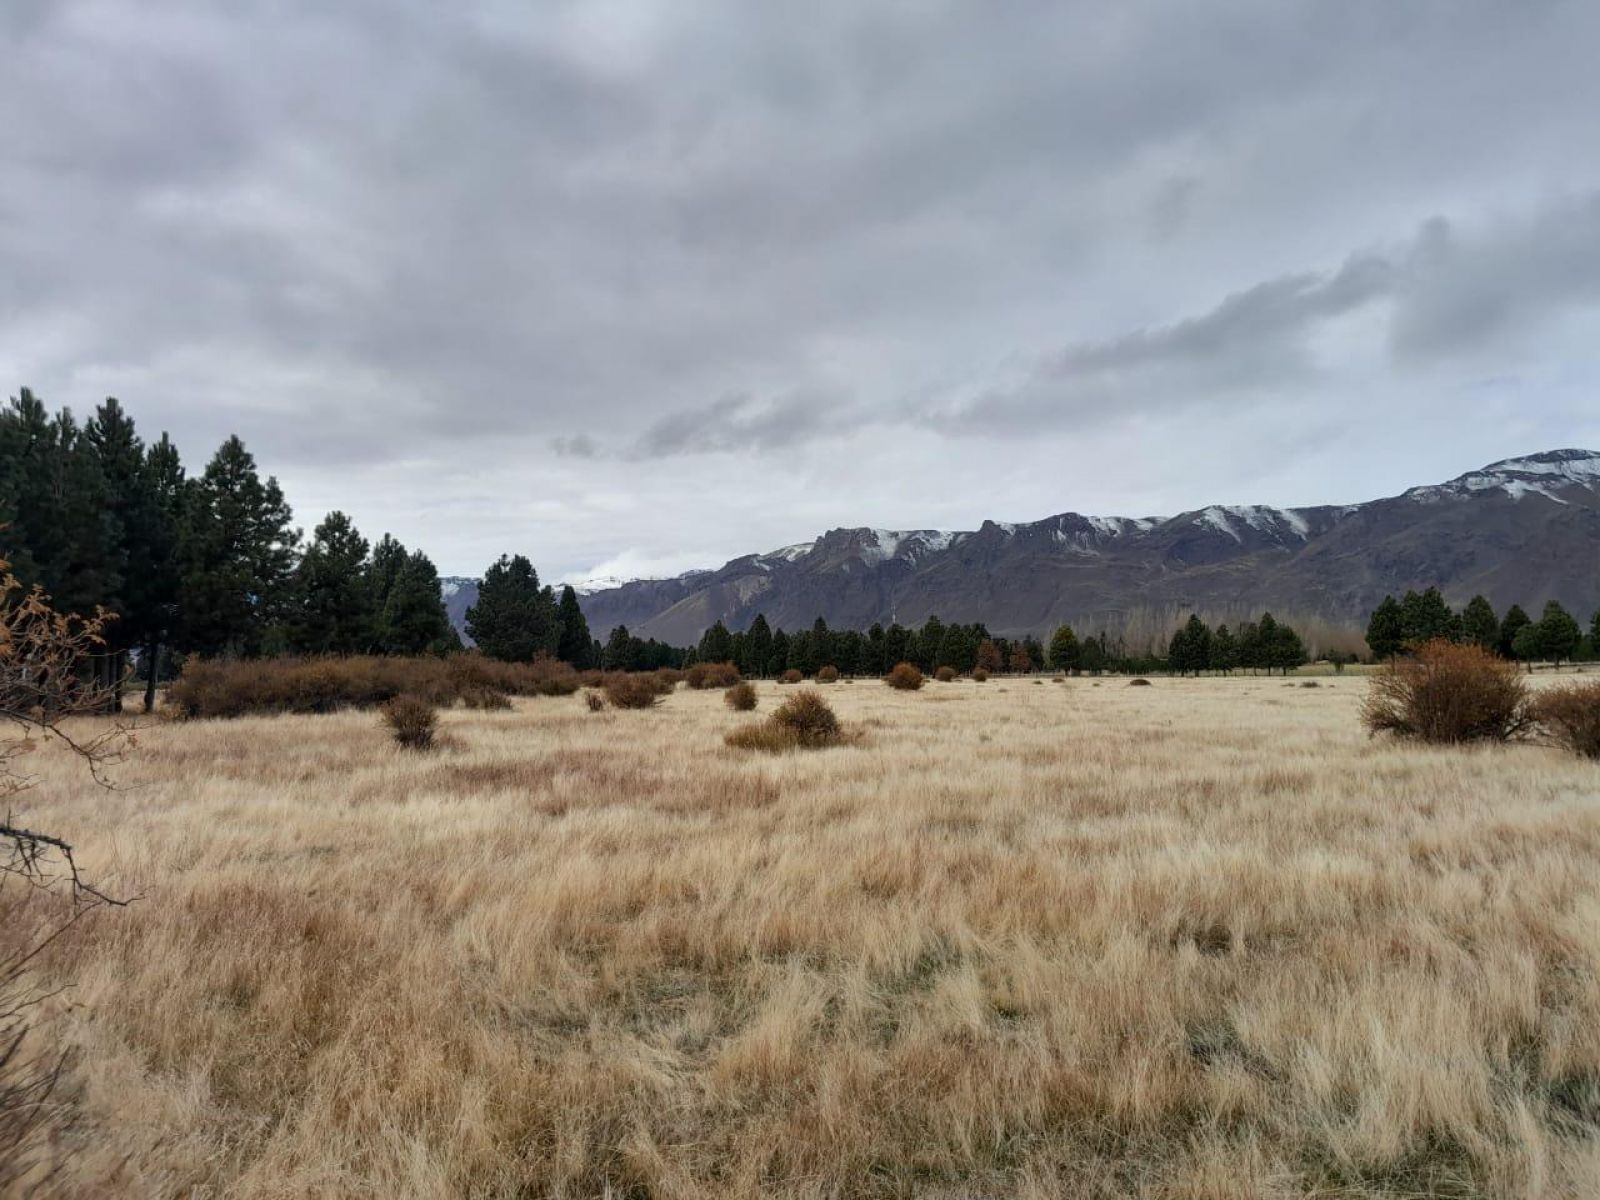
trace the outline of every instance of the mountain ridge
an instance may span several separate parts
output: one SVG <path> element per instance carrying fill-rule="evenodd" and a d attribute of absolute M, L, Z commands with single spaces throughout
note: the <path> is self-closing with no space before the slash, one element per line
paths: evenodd
<path fill-rule="evenodd" d="M 935 613 L 946 620 L 983 621 L 997 634 L 1044 633 L 1061 622 L 1124 633 L 1141 621 L 1158 625 L 1183 609 L 1221 616 L 1263 607 L 1354 629 L 1384 593 L 1438 584 L 1456 603 L 1481 590 L 1499 607 L 1555 599 L 1586 612 L 1600 601 L 1600 452 L 1567 447 L 1502 459 L 1439 484 L 1416 485 L 1401 494 L 1355 504 L 1288 507 L 1214 504 L 1168 516 L 1096 516 L 1067 511 L 1026 523 L 985 521 L 975 530 L 834 528 L 814 539 L 665 579 L 642 579 L 579 594 L 596 636 L 621 623 L 640 635 L 680 644 L 692 642 L 716 620 L 741 629 L 761 610 L 774 625 L 795 628 L 822 616 L 832 625 L 864 627 L 874 621 L 916 623 Z M 453 600 L 476 589 L 471 581 L 456 577 Z"/>

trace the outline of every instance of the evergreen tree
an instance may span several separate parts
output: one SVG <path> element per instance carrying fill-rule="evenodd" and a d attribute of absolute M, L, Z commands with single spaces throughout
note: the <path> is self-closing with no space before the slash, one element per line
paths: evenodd
<path fill-rule="evenodd" d="M 182 576 L 180 596 L 183 649 L 208 656 L 251 657 L 261 653 L 269 631 L 283 613 L 299 532 L 290 526 L 291 514 L 275 478 L 260 480 L 253 457 L 236 436 L 225 441 L 185 499 L 180 545 Z"/>
<path fill-rule="evenodd" d="M 1384 599 L 1373 611 L 1370 617 L 1366 633 L 1366 641 L 1374 659 L 1380 661 L 1392 659 L 1404 648 L 1406 641 L 1406 624 L 1401 604 L 1391 595 L 1386 595 Z"/>
<path fill-rule="evenodd" d="M 1437 587 L 1429 587 L 1421 594 L 1409 590 L 1401 602 L 1403 632 L 1407 643 L 1413 645 L 1440 638 L 1450 638 L 1455 627 L 1455 615 L 1445 602 Z"/>
<path fill-rule="evenodd" d="M 897 623 L 891 623 L 884 634 L 880 673 L 887 673 L 902 661 L 911 661 L 914 653 L 909 631 Z"/>
<path fill-rule="evenodd" d="M 1187 622 L 1175 632 L 1169 646 L 1168 668 L 1182 674 L 1192 671 L 1197 674 L 1209 665 L 1211 650 L 1211 632 L 1197 614 L 1191 614 Z"/>
<path fill-rule="evenodd" d="M 790 637 L 780 628 L 772 635 L 771 654 L 766 673 L 771 676 L 780 676 L 789 668 L 790 648 Z"/>
<path fill-rule="evenodd" d="M 1500 639 L 1500 623 L 1487 599 L 1482 594 L 1473 596 L 1461 614 L 1462 627 L 1461 634 L 1463 640 L 1491 651 L 1495 651 Z"/>
<path fill-rule="evenodd" d="M 1096 675 L 1107 669 L 1108 661 L 1103 632 L 1099 637 L 1085 637 L 1080 646 L 1078 659 L 1080 670 Z M 1027 644 L 1032 639 L 1026 639 L 1024 645 L 1025 653 Z"/>
<path fill-rule="evenodd" d="M 369 588 L 371 593 L 369 604 L 371 611 L 381 613 L 392 589 L 410 554 L 402 543 L 386 532 L 373 547 L 367 573 Z"/>
<path fill-rule="evenodd" d="M 1265 656 L 1261 629 L 1257 623 L 1248 621 L 1240 625 L 1237 637 L 1239 666 L 1248 670 L 1258 669 L 1265 665 Z"/>
<path fill-rule="evenodd" d="M 1211 637 L 1208 665 L 1211 670 L 1229 674 L 1238 664 L 1238 645 L 1236 639 L 1226 624 L 1220 624 Z"/>
<path fill-rule="evenodd" d="M 289 622 L 289 646 L 300 654 L 354 654 L 371 645 L 377 613 L 373 610 L 373 589 L 366 573 L 369 546 L 346 514 L 337 511 L 330 513 L 316 529 L 295 571 L 293 586 L 294 610 Z"/>
<path fill-rule="evenodd" d="M 827 665 L 838 665 L 836 661 L 837 656 L 834 636 L 823 617 L 819 615 L 815 620 L 811 632 L 811 650 L 817 669 Z"/>
<path fill-rule="evenodd" d="M 1048 660 L 1050 666 L 1065 673 L 1080 669 L 1081 651 L 1079 641 L 1070 625 L 1063 623 L 1056 628 L 1050 640 Z"/>
<path fill-rule="evenodd" d="M 540 653 L 555 654 L 561 634 L 556 603 L 549 589 L 540 586 L 537 574 L 528 559 L 521 555 L 502 556 L 486 572 L 480 584 L 477 603 L 466 611 L 467 632 L 486 656 L 503 661 L 528 662 Z"/>
<path fill-rule="evenodd" d="M 166 433 L 147 449 L 144 467 L 146 486 L 159 514 L 150 531 L 149 554 L 153 570 L 147 586 L 140 589 L 140 612 L 133 620 L 142 624 L 145 684 L 144 711 L 154 711 L 157 684 L 162 675 L 162 650 L 172 641 L 178 629 L 181 580 L 179 561 L 187 484 L 179 453 Z"/>
<path fill-rule="evenodd" d="M 931 673 L 938 667 L 938 656 L 943 644 L 945 629 L 944 624 L 937 615 L 930 615 L 923 625 L 916 638 L 916 660 L 919 667 L 926 672 Z"/>
<path fill-rule="evenodd" d="M 1547 602 L 1538 625 L 1539 633 L 1538 641 L 1543 656 L 1549 658 L 1558 668 L 1562 661 L 1572 659 L 1581 639 L 1581 631 L 1577 622 L 1556 600 Z"/>
<path fill-rule="evenodd" d="M 1260 622 L 1268 669 L 1277 668 L 1286 676 L 1291 669 L 1297 668 L 1309 660 L 1303 641 L 1297 631 L 1286 624 L 1276 623 L 1268 612 Z"/>
<path fill-rule="evenodd" d="M 608 636 L 602 655 L 602 666 L 606 671 L 624 671 L 629 669 L 630 657 L 630 647 L 633 640 L 626 627 L 619 625 L 612 630 Z"/>
<path fill-rule="evenodd" d="M 704 632 L 698 646 L 698 661 L 708 663 L 722 663 L 732 660 L 732 637 L 720 619 Z"/>
<path fill-rule="evenodd" d="M 427 555 L 418 550 L 410 554 L 396 576 L 377 621 L 379 643 L 385 653 L 400 655 L 417 655 L 425 653 L 446 653 L 460 648 L 460 639 L 450 622 L 441 593 L 437 570 Z"/>
<path fill-rule="evenodd" d="M 770 674 L 770 665 L 773 654 L 773 634 L 764 614 L 758 613 L 747 631 L 746 663 L 741 664 L 741 669 L 752 676 L 764 676 Z"/>
<path fill-rule="evenodd" d="M 557 613 L 560 629 L 557 651 L 557 657 L 579 671 L 595 666 L 592 656 L 592 636 L 574 588 L 567 584 L 562 590 Z"/>
<path fill-rule="evenodd" d="M 1519 605 L 1513 604 L 1508 610 L 1500 626 L 1498 649 L 1501 656 L 1509 659 L 1520 658 L 1515 648 L 1516 639 L 1522 630 L 1531 624 L 1531 620 Z"/>

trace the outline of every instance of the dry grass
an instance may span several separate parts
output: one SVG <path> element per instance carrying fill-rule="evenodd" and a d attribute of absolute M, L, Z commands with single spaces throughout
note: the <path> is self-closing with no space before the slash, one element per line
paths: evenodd
<path fill-rule="evenodd" d="M 845 723 L 872 731 L 864 745 L 776 757 L 740 754 L 720 744 L 735 718 L 715 692 L 680 691 L 654 712 L 588 712 L 568 699 L 520 699 L 510 714 L 457 709 L 440 714 L 446 749 L 425 757 L 398 751 L 368 712 L 180 723 L 147 731 L 118 795 L 99 793 L 66 759 L 41 751 L 26 818 L 76 841 L 95 878 L 144 900 L 80 925 L 45 956 L 42 983 L 76 981 L 49 1027 L 72 1048 L 85 1125 L 71 1171 L 85 1195 L 273 1197 L 1201 1197 L 1592 1196 L 1600 1191 L 1600 777 L 1594 763 L 1538 746 L 1427 747 L 1365 736 L 1358 717 L 1365 681 L 1336 680 L 1312 691 L 1268 679 L 1162 680 L 1160 687 L 842 688 L 832 696 Z M 49 899 L 0 892 L 0 941 L 20 938 L 48 917 Z"/>

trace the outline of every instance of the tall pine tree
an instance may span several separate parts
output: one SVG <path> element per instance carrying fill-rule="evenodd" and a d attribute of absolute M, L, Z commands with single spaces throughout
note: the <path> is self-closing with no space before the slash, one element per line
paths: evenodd
<path fill-rule="evenodd" d="M 488 569 L 480 583 L 477 603 L 467 611 L 467 632 L 486 656 L 504 661 L 530 661 L 540 653 L 556 654 L 561 634 L 556 604 L 550 590 L 540 586 L 537 574 L 529 560 L 522 555 L 502 557 Z"/>

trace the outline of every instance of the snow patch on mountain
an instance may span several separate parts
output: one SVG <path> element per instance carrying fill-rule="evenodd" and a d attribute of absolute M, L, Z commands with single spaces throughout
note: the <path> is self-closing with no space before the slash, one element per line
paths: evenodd
<path fill-rule="evenodd" d="M 1431 503 L 1460 498 L 1479 492 L 1499 490 L 1517 501 L 1534 494 L 1564 505 L 1557 491 L 1573 485 L 1591 487 L 1600 486 L 1600 454 L 1579 449 L 1563 449 L 1517 458 L 1501 460 L 1442 484 L 1418 486 L 1407 490 L 1402 496 L 1417 502 Z"/>

